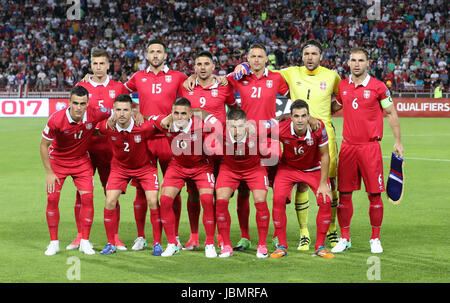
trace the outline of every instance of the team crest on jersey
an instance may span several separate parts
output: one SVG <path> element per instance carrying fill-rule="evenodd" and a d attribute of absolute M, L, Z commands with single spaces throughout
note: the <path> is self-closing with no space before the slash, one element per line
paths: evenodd
<path fill-rule="evenodd" d="M 140 143 L 141 141 L 141 135 L 136 135 L 134 136 L 134 140 L 136 143 Z"/>
<path fill-rule="evenodd" d="M 114 141 L 116 140 L 116 137 L 115 136 L 111 136 L 111 140 Z"/>
<path fill-rule="evenodd" d="M 273 80 L 266 80 L 266 87 L 268 88 L 272 88 L 273 86 Z"/>
<path fill-rule="evenodd" d="M 327 85 L 325 81 L 321 81 L 320 84 L 320 89 L 322 90 L 326 90 Z"/>
<path fill-rule="evenodd" d="M 363 96 L 365 99 L 369 99 L 370 98 L 370 94 L 371 94 L 370 90 L 364 90 L 363 95 Z"/>
<path fill-rule="evenodd" d="M 172 76 L 170 75 L 166 75 L 165 77 L 165 81 L 168 83 L 172 82 Z"/>
<path fill-rule="evenodd" d="M 291 141 L 287 140 L 282 141 L 286 144 L 290 144 L 290 142 Z"/>
<path fill-rule="evenodd" d="M 141 81 L 143 82 L 145 82 L 149 79 L 145 78 L 142 78 Z"/>
<path fill-rule="evenodd" d="M 347 95 L 347 91 L 343 91 L 343 95 L 346 96 Z"/>
<path fill-rule="evenodd" d="M 314 139 L 312 138 L 308 138 L 306 139 L 306 143 L 308 146 L 312 146 L 314 143 Z"/>
<path fill-rule="evenodd" d="M 247 81 L 242 81 L 243 86 L 244 85 L 248 85 L 250 83 Z"/>
<path fill-rule="evenodd" d="M 109 96 L 111 99 L 115 98 L 116 94 L 115 90 L 109 90 Z"/>
<path fill-rule="evenodd" d="M 92 98 L 92 94 L 90 92 L 88 96 L 89 99 Z"/>
<path fill-rule="evenodd" d="M 194 95 L 194 93 L 195 92 L 192 91 L 188 92 L 188 95 Z"/>
<path fill-rule="evenodd" d="M 218 95 L 218 90 L 216 89 L 212 89 L 211 92 L 212 97 L 217 97 Z"/>
<path fill-rule="evenodd" d="M 86 126 L 87 131 L 88 130 L 92 129 L 92 123 L 87 123 Z"/>

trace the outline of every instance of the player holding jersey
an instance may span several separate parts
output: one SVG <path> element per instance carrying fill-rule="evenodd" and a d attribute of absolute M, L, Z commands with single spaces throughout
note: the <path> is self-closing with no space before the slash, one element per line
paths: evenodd
<path fill-rule="evenodd" d="M 89 93 L 89 107 L 104 107 L 112 110 L 115 97 L 128 92 L 124 85 L 120 82 L 112 80 L 107 73 L 110 66 L 109 55 L 104 49 L 94 48 L 91 52 L 91 68 L 94 74 L 88 77 L 87 81 L 82 81 L 76 84 L 87 89 Z M 92 136 L 89 143 L 89 154 L 94 171 L 98 172 L 101 183 L 105 190 L 110 170 L 110 164 L 112 157 L 112 150 L 105 137 Z M 69 250 L 78 248 L 81 237 L 81 225 L 79 215 L 81 204 L 80 194 L 77 192 L 74 210 L 76 223 L 78 231 L 78 235 L 74 241 L 65 248 Z M 118 236 L 118 231 L 120 215 L 120 206 L 117 202 L 117 229 L 115 233 L 116 242 L 118 250 L 126 250 L 125 246 L 120 240 Z"/>
<path fill-rule="evenodd" d="M 343 108 L 343 139 L 339 156 L 338 175 L 339 182 L 338 186 L 339 194 L 338 218 L 341 234 L 338 244 L 333 248 L 332 252 L 341 252 L 351 248 L 350 231 L 350 224 L 353 213 L 352 192 L 361 188 L 361 178 L 363 179 L 370 203 L 369 214 L 372 231 L 370 242 L 371 253 L 379 253 L 383 252 L 380 239 L 380 232 L 383 216 L 383 203 L 381 197 L 381 192 L 385 191 L 383 175 L 383 164 L 380 144 L 383 134 L 383 113 L 385 113 L 394 136 L 395 142 L 393 149 L 398 156 L 403 157 L 404 150 L 401 142 L 400 123 L 389 90 L 384 83 L 370 76 L 367 72 L 369 65 L 368 52 L 361 48 L 356 48 L 351 51 L 349 62 L 351 77 L 340 82 L 337 100 L 336 109 Z"/>
<path fill-rule="evenodd" d="M 328 137 L 323 123 L 318 131 L 312 131 L 308 122 L 309 114 L 308 103 L 302 100 L 297 100 L 291 104 L 291 119 L 285 120 L 279 123 L 278 130 L 274 127 L 272 131 L 278 131 L 280 140 L 283 144 L 283 152 L 281 161 L 278 168 L 274 183 L 273 214 L 273 221 L 279 243 L 275 252 L 270 255 L 271 258 L 280 258 L 287 255 L 287 249 L 286 228 L 287 224 L 286 209 L 286 202 L 290 195 L 295 184 L 307 184 L 316 195 L 319 208 L 316 221 L 317 225 L 317 235 L 315 249 L 315 254 L 325 258 L 334 258 L 334 255 L 325 250 L 324 243 L 331 219 L 331 193 L 328 175 L 329 166 Z"/>
<path fill-rule="evenodd" d="M 144 191 L 150 208 L 150 216 L 153 229 L 153 255 L 161 255 L 162 249 L 160 244 L 162 228 L 161 227 L 160 212 L 158 204 L 158 193 L 159 187 L 156 161 L 152 155 L 148 153 L 147 146 L 147 140 L 151 138 L 154 134 L 158 132 L 154 125 L 154 121 L 150 122 L 146 121 L 138 127 L 132 117 L 132 100 L 130 96 L 126 94 L 122 94 L 117 97 L 114 102 L 114 119 L 116 122 L 115 129 L 108 128 L 105 121 L 99 123 L 98 128 L 99 132 L 106 137 L 113 150 L 113 158 L 111 164 L 111 170 L 106 189 L 106 201 L 104 211 L 104 222 L 108 243 L 100 254 L 108 255 L 116 252 L 117 243 L 114 234 L 117 222 L 115 218 L 117 214 L 116 204 L 118 199 L 121 194 L 126 192 L 127 185 L 131 179 L 135 180 Z"/>
<path fill-rule="evenodd" d="M 183 73 L 169 69 L 165 64 L 167 57 L 166 46 L 164 42 L 158 39 L 149 41 L 146 58 L 150 65 L 144 70 L 136 72 L 125 84 L 129 91 L 138 93 L 140 113 L 146 117 L 153 115 L 167 115 L 171 113 L 173 103 L 180 94 L 180 85 L 187 77 Z M 134 204 L 135 217 L 138 231 L 138 236 L 132 249 L 135 250 L 141 250 L 147 246 L 145 238 L 145 224 L 147 209 L 147 204 L 144 191 L 137 186 Z M 157 159 L 160 165 L 163 176 L 166 171 L 172 155 L 169 144 L 163 135 L 156 135 L 154 139 L 148 140 L 148 149 Z M 176 232 L 178 235 L 178 226 L 180 218 L 181 206 L 181 200 L 178 195 L 174 202 L 176 221 Z"/>
<path fill-rule="evenodd" d="M 341 79 L 337 73 L 320 65 L 322 58 L 322 47 L 318 41 L 314 40 L 308 40 L 302 48 L 302 59 L 305 66 L 294 66 L 278 71 L 283 77 L 289 85 L 291 100 L 303 99 L 309 104 L 310 115 L 322 121 L 325 125 L 329 140 L 330 166 L 329 176 L 331 184 L 333 197 L 332 206 L 332 219 L 327 237 L 330 242 L 332 247 L 336 245 L 337 241 L 337 234 L 335 221 L 336 217 L 336 207 L 338 204 L 338 197 L 336 181 L 337 171 L 337 148 L 335 132 L 332 122 L 332 96 L 337 94 L 338 85 Z M 308 197 L 308 188 L 305 184 L 304 186 L 298 186 L 295 201 L 297 216 L 300 228 L 300 240 L 298 249 L 304 251 L 309 249 L 310 238 L 307 225 L 308 219 L 309 198 Z"/>
<path fill-rule="evenodd" d="M 88 255 L 95 254 L 89 239 L 93 218 L 93 171 L 88 152 L 88 144 L 98 122 L 107 119 L 111 114 L 111 110 L 106 108 L 98 108 L 88 107 L 89 102 L 88 91 L 80 86 L 76 86 L 70 91 L 69 107 L 51 115 L 43 131 L 40 146 L 40 153 L 43 164 L 46 170 L 47 200 L 46 215 L 51 241 L 45 252 L 46 255 L 54 255 L 59 251 L 58 228 L 60 216 L 58 207 L 62 186 L 67 176 L 72 176 L 76 187 L 80 194 L 81 202 L 80 213 L 81 237 L 79 250 Z"/>

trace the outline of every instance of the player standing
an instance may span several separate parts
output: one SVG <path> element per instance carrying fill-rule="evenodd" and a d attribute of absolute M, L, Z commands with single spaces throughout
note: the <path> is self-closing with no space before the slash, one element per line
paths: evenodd
<path fill-rule="evenodd" d="M 255 121 L 257 125 L 262 121 L 266 121 L 275 117 L 277 95 L 287 96 L 289 93 L 289 89 L 283 78 L 278 74 L 267 69 L 266 66 L 268 59 L 265 47 L 260 44 L 254 44 L 249 49 L 247 59 L 249 63 L 249 73 L 245 75 L 239 80 L 234 79 L 234 73 L 228 74 L 227 79 L 232 86 L 234 90 L 239 92 L 241 103 L 241 107 L 247 115 L 248 121 Z M 235 248 L 238 251 L 244 250 L 251 247 L 249 231 L 249 214 L 250 210 L 249 203 L 249 188 L 245 185 L 239 187 L 237 202 L 237 210 L 241 234 L 241 239 Z M 273 141 L 268 138 L 267 144 L 271 149 L 264 164 L 268 171 L 269 184 L 273 184 L 273 182 L 280 153 L 280 147 L 279 142 Z"/>
<path fill-rule="evenodd" d="M 223 238 L 223 247 L 221 251 L 220 257 L 228 257 L 232 256 L 233 252 L 230 239 L 230 230 L 231 220 L 228 208 L 229 200 L 242 181 L 245 182 L 252 192 L 256 210 L 256 221 L 258 230 L 259 240 L 257 248 L 257 258 L 264 258 L 268 257 L 266 241 L 269 227 L 270 215 L 266 199 L 268 186 L 267 171 L 265 167 L 261 166 L 261 161 L 258 136 L 256 134 L 252 135 L 248 132 L 249 127 L 245 112 L 241 109 L 231 109 L 227 115 L 227 127 L 221 140 L 223 148 L 222 152 L 223 156 L 223 161 L 220 168 L 216 183 L 216 218 L 219 231 Z"/>
<path fill-rule="evenodd" d="M 379 253 L 383 251 L 380 239 L 380 232 L 383 216 L 383 202 L 381 196 L 381 192 L 385 191 L 383 175 L 383 162 L 380 144 L 383 134 L 383 111 L 386 115 L 395 139 L 394 152 L 402 158 L 404 152 L 401 140 L 400 125 L 396 110 L 388 88 L 384 83 L 370 76 L 367 72 L 369 65 L 369 57 L 367 51 L 361 48 L 351 49 L 349 64 L 351 72 L 350 78 L 340 81 L 336 109 L 343 108 L 343 139 L 339 156 L 338 175 L 339 183 L 338 187 L 339 193 L 338 219 L 341 232 L 341 237 L 337 245 L 333 248 L 332 252 L 341 252 L 351 247 L 350 232 L 350 224 L 353 213 L 352 192 L 361 188 L 361 176 L 364 182 L 370 203 L 369 214 L 372 231 L 370 242 L 371 253 Z"/>
<path fill-rule="evenodd" d="M 111 164 L 111 171 L 108 181 L 106 191 L 106 199 L 104 213 L 104 222 L 108 243 L 100 254 L 108 255 L 116 252 L 117 243 L 114 234 L 117 222 L 115 219 L 117 212 L 116 206 L 117 200 L 121 194 L 126 192 L 127 185 L 131 179 L 134 179 L 144 191 L 150 208 L 151 220 L 153 231 L 153 255 L 161 255 L 162 249 L 160 244 L 162 231 L 158 201 L 158 193 L 159 187 L 157 166 L 154 157 L 148 153 L 146 141 L 158 132 L 154 125 L 153 121 L 149 122 L 145 121 L 141 126 L 137 126 L 132 116 L 132 100 L 130 96 L 126 94 L 122 94 L 117 97 L 114 102 L 114 120 L 116 121 L 115 130 L 108 128 L 105 121 L 101 122 L 98 126 L 99 132 L 105 136 L 112 147 L 113 153 L 113 158 Z"/>
<path fill-rule="evenodd" d="M 214 243 L 215 229 L 214 203 L 213 198 L 214 188 L 215 182 L 213 170 L 213 165 L 206 155 L 203 149 L 203 143 L 207 134 L 204 129 L 214 127 L 214 123 L 219 124 L 216 118 L 211 115 L 206 118 L 205 122 L 192 115 L 192 110 L 189 99 L 184 98 L 180 98 L 174 102 L 171 116 L 173 120 L 171 127 L 168 130 L 162 127 L 160 129 L 165 135 L 171 146 L 174 156 L 170 162 L 163 180 L 160 200 L 161 208 L 161 216 L 164 229 L 168 242 L 168 246 L 162 254 L 165 257 L 171 256 L 179 252 L 175 235 L 175 218 L 173 208 L 173 201 L 183 187 L 186 182 L 193 182 L 197 187 L 201 204 L 203 209 L 203 217 L 202 219 L 206 234 L 205 247 L 205 254 L 209 259 L 217 256 Z M 156 121 L 156 126 L 160 127 L 163 117 L 159 117 Z M 208 127 L 205 125 L 212 125 Z"/>
<path fill-rule="evenodd" d="M 173 103 L 180 94 L 180 85 L 187 77 L 183 73 L 169 69 L 165 64 L 167 57 L 166 46 L 164 42 L 158 39 L 150 40 L 148 45 L 146 58 L 150 65 L 144 70 L 136 72 L 125 84 L 129 91 L 138 93 L 139 103 L 139 112 L 146 117 L 153 115 L 167 115 L 171 113 Z M 135 217 L 138 231 L 138 236 L 132 249 L 135 250 L 141 250 L 147 246 L 145 238 L 145 224 L 147 209 L 147 202 L 144 191 L 137 186 L 134 204 Z M 172 155 L 168 142 L 163 135 L 156 135 L 154 139 L 148 140 L 148 148 L 158 161 L 163 175 L 165 174 Z M 180 218 L 181 204 L 181 200 L 178 195 L 174 202 L 176 221 L 176 232 L 178 236 L 178 226 Z M 178 239 L 179 246 L 182 246 Z"/>
<path fill-rule="evenodd" d="M 195 81 L 192 90 L 181 87 L 181 97 L 188 99 L 191 103 L 192 109 L 200 109 L 214 115 L 222 124 L 225 129 L 226 110 L 226 106 L 233 107 L 236 103 L 234 93 L 230 85 L 219 85 L 219 82 L 213 74 L 215 66 L 211 53 L 204 51 L 197 54 L 195 60 L 194 65 L 195 75 L 191 76 Z M 200 212 L 200 204 L 198 192 L 194 184 L 188 184 L 188 192 L 189 194 L 187 206 L 191 230 L 191 234 L 188 242 L 184 245 L 183 250 L 191 250 L 199 246 L 198 233 L 198 224 Z M 211 159 L 214 163 L 214 172 L 216 178 L 221 158 L 216 157 Z"/>
<path fill-rule="evenodd" d="M 332 217 L 329 231 L 327 237 L 333 247 L 337 244 L 336 218 L 336 207 L 338 204 L 338 197 L 336 180 L 337 172 L 337 148 L 335 132 L 332 122 L 332 96 L 337 94 L 338 85 L 341 79 L 337 73 L 320 65 L 323 55 L 322 45 L 317 40 L 308 40 L 302 48 L 302 59 L 305 66 L 293 66 L 279 71 L 288 84 L 290 91 L 290 96 L 291 100 L 301 99 L 308 103 L 311 116 L 321 120 L 325 125 L 329 140 L 330 166 L 329 176 L 331 184 L 333 198 L 331 207 L 332 211 Z M 298 186 L 295 201 L 295 206 L 300 229 L 300 238 L 298 250 L 304 251 L 309 250 L 310 237 L 307 225 L 308 221 L 308 210 L 309 206 L 308 187 L 305 183 L 303 186 Z"/>
<path fill-rule="evenodd" d="M 281 161 L 278 168 L 274 183 L 273 214 L 273 221 L 279 242 L 276 251 L 269 256 L 272 258 L 280 258 L 287 255 L 287 249 L 286 228 L 287 224 L 286 209 L 286 202 L 290 195 L 295 184 L 307 184 L 313 191 L 316 195 L 317 201 L 319 208 L 316 221 L 317 225 L 317 235 L 315 249 L 315 254 L 325 258 L 334 258 L 334 255 L 328 252 L 324 247 L 324 243 L 331 219 L 331 193 L 328 175 L 329 168 L 328 137 L 324 124 L 321 123 L 321 128 L 316 131 L 312 131 L 308 123 L 309 114 L 308 103 L 302 100 L 297 100 L 291 104 L 291 119 L 285 120 L 279 123 L 278 131 L 280 140 L 283 144 L 283 152 Z"/>
<path fill-rule="evenodd" d="M 80 86 L 76 86 L 70 91 L 69 107 L 52 114 L 43 131 L 40 146 L 40 153 L 43 164 L 46 170 L 47 200 L 46 215 L 51 241 L 45 252 L 46 255 L 54 255 L 59 251 L 58 228 L 60 215 L 58 206 L 62 187 L 67 176 L 72 176 L 77 190 L 80 194 L 81 205 L 80 212 L 81 237 L 79 250 L 88 255 L 95 254 L 89 239 L 93 218 L 93 170 L 87 149 L 90 139 L 98 122 L 107 119 L 111 114 L 111 110 L 106 108 L 98 108 L 88 107 L 89 102 L 88 91 Z"/>
<path fill-rule="evenodd" d="M 87 81 L 82 81 L 76 84 L 87 89 L 89 93 L 89 107 L 104 107 L 112 110 L 115 97 L 128 92 L 124 85 L 120 82 L 113 80 L 109 77 L 108 72 L 110 65 L 110 60 L 108 52 L 104 49 L 94 48 L 91 52 L 91 68 L 93 75 L 88 77 Z M 88 149 L 94 174 L 97 170 L 104 192 L 110 171 L 110 165 L 112 157 L 112 150 L 105 137 L 92 136 L 90 140 Z M 81 238 L 81 225 L 79 217 L 81 202 L 79 192 L 77 192 L 74 210 L 76 223 L 78 231 L 78 235 L 74 241 L 66 247 L 67 250 L 78 249 Z M 126 246 L 121 242 L 118 236 L 118 232 L 120 215 L 120 206 L 117 202 L 117 221 L 116 223 L 117 229 L 115 233 L 115 240 L 118 250 L 126 250 Z"/>

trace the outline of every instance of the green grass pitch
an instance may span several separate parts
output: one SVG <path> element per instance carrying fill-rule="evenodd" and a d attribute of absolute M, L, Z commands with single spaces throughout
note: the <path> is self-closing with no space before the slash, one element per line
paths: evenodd
<path fill-rule="evenodd" d="M 449 120 L 442 118 L 402 118 L 401 123 L 405 156 L 405 193 L 402 203 L 397 206 L 391 205 L 384 196 L 384 217 L 381 235 L 384 253 L 372 256 L 369 246 L 370 228 L 368 213 L 368 199 L 363 191 L 354 193 L 354 213 L 352 223 L 352 249 L 331 260 L 312 257 L 312 250 L 306 253 L 297 251 L 298 227 L 293 204 L 287 206 L 289 255 L 282 259 L 256 259 L 256 247 L 227 259 L 205 259 L 203 248 L 190 252 L 183 251 L 178 255 L 168 258 L 151 256 L 151 249 L 138 252 L 128 251 L 109 256 L 96 255 L 86 256 L 77 251 L 65 251 L 65 246 L 71 242 L 76 234 L 73 210 L 75 189 L 70 178 L 65 182 L 60 201 L 61 219 L 59 232 L 61 252 L 51 257 L 43 255 L 49 239 L 45 216 L 46 197 L 45 192 L 45 174 L 39 155 L 39 142 L 46 119 L 19 119 L 1 118 L 0 123 L 1 146 L 0 171 L 0 257 L 1 263 L 0 282 L 63 283 L 129 282 L 190 283 L 309 283 L 367 283 L 450 282 L 449 266 L 450 262 L 448 241 L 450 204 L 449 174 L 450 168 L 450 134 L 448 130 Z M 136 233 L 132 204 L 135 188 L 129 187 L 128 193 L 120 198 L 121 209 L 120 236 L 130 249 Z M 96 174 L 94 196 L 95 212 L 91 240 L 97 252 L 104 247 L 106 239 L 103 222 L 104 195 Z M 386 179 L 393 138 L 388 124 L 385 120 L 385 136 L 382 143 Z M 189 235 L 189 226 L 186 209 L 186 194 L 183 190 L 183 205 L 180 232 L 182 243 L 186 242 Z M 231 237 L 234 244 L 239 240 L 240 235 L 233 198 L 230 204 L 232 219 Z M 313 244 L 315 240 L 315 217 L 318 209 L 311 192 L 309 226 Z M 254 207 L 251 211 L 251 235 L 255 245 L 257 237 Z M 341 141 L 342 119 L 336 117 L 335 122 L 339 142 Z M 146 235 L 151 240 L 151 226 L 147 215 Z M 204 230 L 200 224 L 200 241 L 204 241 Z M 268 244 L 274 229 L 271 221 Z M 272 194 L 270 189 L 268 201 L 271 208 Z M 163 235 L 163 248 L 167 244 Z M 74 272 L 75 264 L 79 270 Z"/>

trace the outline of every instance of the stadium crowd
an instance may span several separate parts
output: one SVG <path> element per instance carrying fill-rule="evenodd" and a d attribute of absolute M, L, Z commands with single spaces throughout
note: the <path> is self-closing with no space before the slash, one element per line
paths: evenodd
<path fill-rule="evenodd" d="M 243 59 L 250 44 L 258 41 L 266 45 L 270 56 L 270 68 L 278 69 L 301 63 L 300 45 L 308 39 L 314 38 L 322 42 L 326 49 L 322 65 L 335 70 L 344 78 L 350 73 L 346 63 L 349 54 L 344 51 L 356 46 L 364 46 L 369 50 L 371 58 L 371 70 L 375 77 L 382 80 L 394 90 L 407 90 L 422 91 L 434 86 L 440 81 L 447 88 L 449 84 L 448 75 L 450 36 L 448 29 L 448 1 L 436 0 L 381 2 L 380 20 L 367 20 L 368 1 L 317 1 L 265 0 L 247 1 L 241 0 L 187 1 L 137 0 L 115 1 L 81 0 L 81 20 L 69 20 L 67 16 L 69 7 L 65 1 L 45 0 L 22 0 L 16 1 L 0 0 L 0 90 L 9 90 L 21 84 L 28 84 L 31 90 L 65 89 L 77 83 L 89 71 L 89 55 L 92 47 L 99 46 L 106 48 L 112 57 L 110 74 L 117 80 L 124 81 L 136 71 L 146 68 L 146 42 L 153 38 L 162 38 L 167 42 L 169 55 L 167 64 L 171 68 L 189 74 L 193 73 L 193 57 L 199 50 L 207 50 L 215 55 L 218 74 L 227 74 Z"/>

